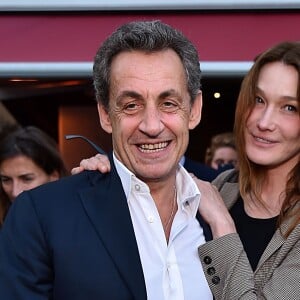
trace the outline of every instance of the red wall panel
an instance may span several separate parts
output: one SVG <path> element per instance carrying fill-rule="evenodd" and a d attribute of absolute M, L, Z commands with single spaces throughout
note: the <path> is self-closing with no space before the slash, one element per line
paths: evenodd
<path fill-rule="evenodd" d="M 1 42 L 0 57 L 0 62 L 87 62 L 92 61 L 95 53 L 101 42 L 117 27 L 122 23 L 134 20 L 159 19 L 181 30 L 194 42 L 198 49 L 201 61 L 250 61 L 262 50 L 282 40 L 300 40 L 300 11 L 283 11 L 269 12 L 265 11 L 247 12 L 199 12 L 184 11 L 171 13 L 161 12 L 109 13 L 55 14 L 33 14 L 0 14 L 0 38 Z"/>

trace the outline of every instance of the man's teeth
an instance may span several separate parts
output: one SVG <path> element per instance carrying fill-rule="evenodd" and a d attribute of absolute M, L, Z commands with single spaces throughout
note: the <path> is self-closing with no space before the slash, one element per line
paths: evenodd
<path fill-rule="evenodd" d="M 167 148 L 168 143 L 166 142 L 160 142 L 162 143 L 150 144 L 143 144 L 139 146 L 140 149 L 145 152 L 146 151 L 159 151 L 165 148 L 166 146 Z"/>

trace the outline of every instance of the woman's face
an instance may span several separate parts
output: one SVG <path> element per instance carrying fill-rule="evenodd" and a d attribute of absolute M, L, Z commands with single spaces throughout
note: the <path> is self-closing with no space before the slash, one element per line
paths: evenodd
<path fill-rule="evenodd" d="M 300 131 L 299 100 L 297 96 L 298 81 L 299 82 L 298 73 L 294 67 L 286 65 L 280 62 L 274 62 L 265 65 L 260 72 L 257 83 L 255 105 L 250 114 L 247 120 L 245 133 L 246 151 L 248 158 L 253 162 L 257 164 L 272 168 L 285 165 L 289 171 L 299 160 L 300 146 Z"/>
<path fill-rule="evenodd" d="M 20 155 L 15 157 L 4 160 L 0 165 L 0 177 L 2 186 L 4 191 L 7 195 L 11 202 L 23 191 L 31 189 L 47 182 L 55 180 L 59 178 L 57 171 L 50 175 L 46 174 L 45 171 L 38 166 L 28 157 L 23 155 Z"/>

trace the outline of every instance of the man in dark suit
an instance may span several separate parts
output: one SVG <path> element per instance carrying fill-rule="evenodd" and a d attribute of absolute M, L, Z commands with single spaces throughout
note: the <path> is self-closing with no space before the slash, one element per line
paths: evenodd
<path fill-rule="evenodd" d="M 212 182 L 218 175 L 227 170 L 230 169 L 234 168 L 234 166 L 230 164 L 226 164 L 221 166 L 217 169 L 214 169 L 207 165 L 203 163 L 193 160 L 186 156 L 183 156 L 180 161 L 180 162 L 189 173 L 193 173 L 196 177 L 202 180 Z"/>
<path fill-rule="evenodd" d="M 202 97 L 200 89 L 200 73 L 197 50 L 182 34 L 171 27 L 158 21 L 145 22 L 133 22 L 122 26 L 103 43 L 95 57 L 93 72 L 100 122 L 103 129 L 112 135 L 113 152 L 110 156 L 111 172 L 104 174 L 94 171 L 87 171 L 22 193 L 14 202 L 6 218 L 0 237 L 0 283 L 1 299 L 9 300 L 28 299 L 73 299 L 139 299 L 213 299 L 196 250 L 210 235 L 201 218 L 196 219 L 201 193 L 190 175 L 178 163 L 187 148 L 189 131 L 197 126 L 201 119 Z"/>
<path fill-rule="evenodd" d="M 220 172 L 212 168 L 205 164 L 193 160 L 186 156 L 183 156 L 180 161 L 180 162 L 189 173 L 193 173 L 196 177 L 202 180 L 210 182 L 214 180 Z"/>

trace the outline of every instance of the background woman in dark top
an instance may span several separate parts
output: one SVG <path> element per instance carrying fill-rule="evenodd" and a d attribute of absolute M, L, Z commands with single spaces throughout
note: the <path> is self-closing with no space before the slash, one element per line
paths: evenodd
<path fill-rule="evenodd" d="M 10 130 L 5 134 L 3 133 L 0 142 L 0 227 L 9 208 L 16 196 L 24 190 L 27 190 L 57 179 L 68 174 L 64 163 L 58 150 L 56 142 L 44 132 L 38 128 L 31 126 L 22 128 L 21 126 Z"/>

